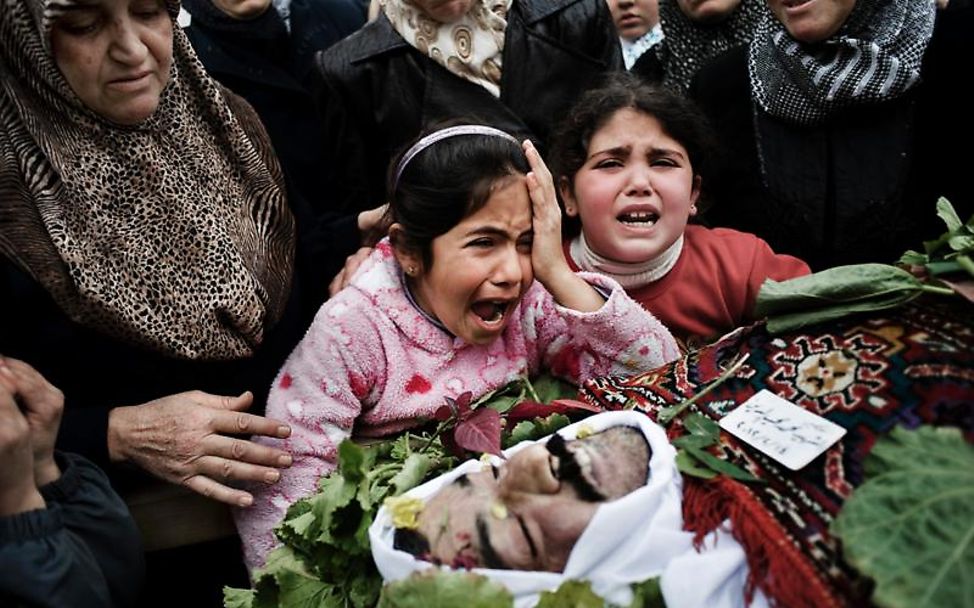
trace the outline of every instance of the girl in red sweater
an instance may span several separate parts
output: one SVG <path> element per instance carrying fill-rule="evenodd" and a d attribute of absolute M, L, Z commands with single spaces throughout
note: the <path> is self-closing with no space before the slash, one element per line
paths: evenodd
<path fill-rule="evenodd" d="M 705 119 L 688 100 L 624 73 L 611 75 L 604 85 L 583 95 L 561 125 L 552 145 L 551 163 L 567 217 L 564 252 L 574 270 L 597 271 L 615 278 L 634 299 L 659 318 L 684 345 L 694 345 L 751 321 L 756 296 L 764 279 L 783 280 L 810 273 L 809 267 L 798 258 L 774 253 L 765 241 L 751 234 L 728 229 L 686 224 L 697 213 L 707 158 L 714 145 Z"/>

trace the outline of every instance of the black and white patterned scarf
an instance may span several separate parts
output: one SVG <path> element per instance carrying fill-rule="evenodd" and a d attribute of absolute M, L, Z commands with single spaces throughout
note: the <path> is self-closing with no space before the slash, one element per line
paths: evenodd
<path fill-rule="evenodd" d="M 86 107 L 69 86 L 50 51 L 50 27 L 73 0 L 0 0 L 0 253 L 26 271 L 48 291 L 61 309 L 75 322 L 158 352 L 185 359 L 231 359 L 250 355 L 282 313 L 289 296 L 294 253 L 294 222 L 285 200 L 282 175 L 263 127 L 250 106 L 218 85 L 204 71 L 182 30 L 176 26 L 178 0 L 165 1 L 173 26 L 173 60 L 169 80 L 154 114 L 135 126 L 118 126 Z"/>
<path fill-rule="evenodd" d="M 706 62 L 727 50 L 747 43 L 751 40 L 754 28 L 763 14 L 769 13 L 764 0 L 743 0 L 725 19 L 715 23 L 699 23 L 688 18 L 679 7 L 676 0 L 659 0 L 659 12 L 664 38 L 658 47 L 658 53 L 664 69 L 663 86 L 682 93 L 687 90 L 694 75 Z"/>
<path fill-rule="evenodd" d="M 768 15 L 759 23 L 749 50 L 748 65 L 753 99 L 758 106 L 773 117 L 799 125 L 818 125 L 839 108 L 883 101 L 901 96 L 919 81 L 922 57 L 932 35 L 935 16 L 934 0 L 858 0 L 857 5 L 836 35 L 820 43 L 804 44 L 795 41 L 775 17 Z"/>

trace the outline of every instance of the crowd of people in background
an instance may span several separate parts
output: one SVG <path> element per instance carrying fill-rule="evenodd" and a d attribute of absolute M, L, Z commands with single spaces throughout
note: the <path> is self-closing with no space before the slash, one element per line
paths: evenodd
<path fill-rule="evenodd" d="M 233 506 L 250 568 L 259 566 L 274 542 L 270 532 L 285 510 L 334 467 L 336 445 L 354 430 L 378 437 L 401 430 L 441 405 L 442 397 L 497 388 L 516 376 L 546 370 L 572 381 L 653 368 L 754 319 L 755 293 L 765 279 L 787 279 L 845 263 L 888 262 L 938 234 L 935 201 L 945 195 L 965 219 L 974 212 L 974 187 L 965 172 L 969 155 L 950 154 L 974 139 L 969 96 L 959 84 L 974 42 L 970 0 L 481 0 L 323 0 L 4 0 L 0 13 L 0 299 L 5 314 L 0 336 L 0 598 L 54 606 L 155 605 L 140 593 L 144 564 L 137 531 L 116 493 L 160 479 Z M 246 580 L 240 551 L 223 549 L 206 559 L 233 560 Z"/>

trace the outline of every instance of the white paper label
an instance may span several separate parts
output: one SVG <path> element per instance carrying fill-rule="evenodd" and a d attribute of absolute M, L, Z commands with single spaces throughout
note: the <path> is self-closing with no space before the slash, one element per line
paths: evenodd
<path fill-rule="evenodd" d="M 762 390 L 720 420 L 720 427 L 751 446 L 759 450 L 792 470 L 799 470 L 825 451 L 846 433 L 845 429 L 822 417 L 799 407 L 767 390 Z"/>

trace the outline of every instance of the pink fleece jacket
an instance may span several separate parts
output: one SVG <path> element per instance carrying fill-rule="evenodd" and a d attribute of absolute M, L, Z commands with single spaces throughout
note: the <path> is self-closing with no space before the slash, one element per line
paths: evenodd
<path fill-rule="evenodd" d="M 534 375 L 543 370 L 575 382 L 606 374 L 630 375 L 665 364 L 679 356 L 677 345 L 667 329 L 628 296 L 618 284 L 603 275 L 579 273 L 585 280 L 610 295 L 599 311 L 584 313 L 560 307 L 537 281 L 527 291 L 501 336 L 489 345 L 470 345 L 434 325 L 411 304 L 404 291 L 401 272 L 388 243 L 383 241 L 363 265 L 350 286 L 322 305 L 306 335 L 289 357 L 270 390 L 265 415 L 289 423 L 293 432 L 287 440 L 260 440 L 292 453 L 295 461 L 274 486 L 252 486 L 255 502 L 250 508 L 235 510 L 235 519 L 244 547 L 245 560 L 250 570 L 263 564 L 268 552 L 278 544 L 272 532 L 291 503 L 315 491 L 317 480 L 335 469 L 338 444 L 355 430 L 356 436 L 386 436 L 416 425 L 420 417 L 430 418 L 446 399 L 469 391 L 476 396 L 505 385 L 523 375 Z"/>

